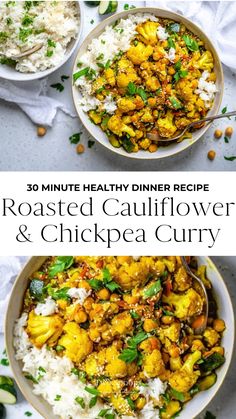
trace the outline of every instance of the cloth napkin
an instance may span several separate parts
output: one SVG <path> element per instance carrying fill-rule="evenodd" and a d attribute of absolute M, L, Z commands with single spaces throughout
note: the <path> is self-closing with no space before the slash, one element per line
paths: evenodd
<path fill-rule="evenodd" d="M 236 54 L 236 44 L 235 40 L 236 34 L 236 27 L 235 23 L 236 13 L 236 1 L 172 1 L 168 0 L 152 1 L 146 1 L 146 6 L 153 6 L 167 9 L 180 14 L 190 19 L 200 27 L 201 27 L 213 42 L 218 50 L 222 63 L 236 72 L 236 62 L 235 58 Z"/>
<path fill-rule="evenodd" d="M 22 267 L 28 258 L 26 257 L 0 257 L 0 333 L 3 333 L 4 325 L 4 320 L 8 302 L 11 290 L 14 282 Z"/>

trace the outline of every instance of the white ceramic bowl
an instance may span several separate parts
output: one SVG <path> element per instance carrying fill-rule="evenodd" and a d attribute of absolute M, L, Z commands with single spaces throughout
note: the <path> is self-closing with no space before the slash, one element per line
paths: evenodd
<path fill-rule="evenodd" d="M 13 81 L 24 82 L 40 79 L 44 77 L 48 76 L 58 69 L 67 62 L 77 48 L 79 43 L 82 31 L 83 23 L 83 9 L 80 4 L 80 1 L 76 1 L 79 12 L 80 18 L 80 22 L 76 39 L 73 39 L 69 44 L 65 55 L 62 61 L 55 67 L 50 68 L 44 71 L 40 71 L 35 73 L 22 73 L 9 66 L 0 64 L 0 78 L 2 78 Z"/>
<path fill-rule="evenodd" d="M 205 43 L 206 47 L 212 52 L 214 58 L 215 66 L 214 70 L 217 77 L 216 85 L 218 90 L 216 94 L 213 106 L 208 114 L 210 115 L 214 115 L 218 113 L 221 104 L 223 93 L 224 83 L 222 66 L 217 52 L 211 41 L 203 31 L 191 21 L 180 15 L 167 10 L 156 8 L 138 8 L 116 14 L 102 21 L 86 38 L 79 49 L 79 51 L 75 61 L 73 72 L 74 73 L 78 71 L 77 64 L 80 60 L 80 58 L 86 51 L 88 46 L 94 38 L 97 38 L 104 30 L 107 25 L 111 25 L 117 20 L 121 18 L 127 18 L 129 14 L 142 13 L 150 13 L 162 18 L 167 18 L 184 23 L 187 28 L 202 39 Z M 171 145 L 164 147 L 159 147 L 158 151 L 154 153 L 150 153 L 147 151 L 141 150 L 136 153 L 128 153 L 122 148 L 114 148 L 110 143 L 105 133 L 97 126 L 92 123 L 87 115 L 78 104 L 79 100 L 82 98 L 78 88 L 72 84 L 73 97 L 75 106 L 82 123 L 92 136 L 104 146 L 114 152 L 125 157 L 136 159 L 160 159 L 174 155 L 184 150 L 200 139 L 210 126 L 212 124 L 208 124 L 204 127 L 194 132 L 191 139 L 187 139 L 179 143 L 172 143 Z"/>
<path fill-rule="evenodd" d="M 207 266 L 207 275 L 213 286 L 214 294 L 218 308 L 218 316 L 224 320 L 226 324 L 226 329 L 223 335 L 222 344 L 225 349 L 226 362 L 217 370 L 217 380 L 214 386 L 205 392 L 201 392 L 194 397 L 184 408 L 180 414 L 179 419 L 194 419 L 208 404 L 215 395 L 221 386 L 224 380 L 229 367 L 233 351 L 234 339 L 234 315 L 230 296 L 223 279 L 216 267 L 208 257 L 198 257 L 198 263 L 203 264 Z M 40 268 L 46 258 L 44 257 L 32 257 L 28 262 L 18 277 L 13 288 L 8 307 L 5 325 L 5 336 L 7 352 L 12 370 L 17 383 L 24 396 L 33 407 L 46 419 L 58 419 L 52 412 L 51 406 L 43 399 L 33 394 L 31 382 L 25 378 L 22 372 L 22 363 L 17 361 L 14 356 L 13 337 L 13 331 L 15 320 L 20 317 L 24 294 L 28 284 L 28 279 L 31 274 Z"/>

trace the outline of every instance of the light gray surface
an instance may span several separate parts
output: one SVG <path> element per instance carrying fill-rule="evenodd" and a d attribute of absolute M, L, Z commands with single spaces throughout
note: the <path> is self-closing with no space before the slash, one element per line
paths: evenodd
<path fill-rule="evenodd" d="M 86 152 L 80 156 L 76 154 L 75 147 L 70 144 L 68 138 L 74 133 L 80 131 L 81 127 L 77 118 L 74 119 L 60 113 L 57 118 L 52 129 L 50 129 L 44 138 L 38 138 L 36 134 L 36 128 L 17 106 L 0 101 L 0 170 L 10 171 L 14 170 L 65 171 L 82 171 L 128 170 L 132 171 L 165 170 L 171 171 L 212 170 L 226 170 L 231 171 L 236 169 L 236 161 L 232 162 L 224 160 L 224 156 L 236 155 L 236 132 L 228 144 L 225 144 L 224 139 L 215 140 L 213 136 L 215 126 L 222 129 L 231 124 L 236 130 L 236 121 L 223 120 L 212 126 L 207 135 L 190 148 L 176 156 L 162 160 L 144 161 L 133 160 L 116 155 L 99 144 L 95 145 L 92 149 L 87 149 L 88 135 L 84 129 L 82 141 L 86 147 Z M 229 111 L 236 109 L 235 104 L 236 89 L 235 84 L 235 77 L 229 69 L 224 69 L 225 77 L 225 92 L 222 107 L 227 105 Z M 85 25 L 82 39 L 93 28 L 98 20 L 97 9 L 85 7 Z M 65 82 L 66 89 L 62 94 L 49 87 L 50 95 L 67 102 L 72 100 L 71 96 L 70 81 Z M 73 59 L 49 78 L 49 85 L 59 81 L 62 74 L 71 74 Z M 217 152 L 214 162 L 208 161 L 207 154 L 212 148 Z M 129 3 L 144 6 L 143 0 Z M 124 1 L 119 1 L 119 11 L 123 10 Z M 94 24 L 89 23 L 94 18 Z"/>
<path fill-rule="evenodd" d="M 224 382 L 220 390 L 202 414 L 195 419 L 203 419 L 206 410 L 210 411 L 215 415 L 217 419 L 234 419 L 236 410 L 235 384 L 236 370 L 236 353 L 232 360 L 231 366 Z M 230 294 L 234 308 L 234 312 L 236 313 L 236 257 L 214 257 L 213 260 L 224 278 Z M 39 419 L 42 417 L 33 410 L 23 398 L 19 392 L 19 397 L 17 405 L 13 406 L 7 407 L 7 419 L 14 419 L 17 417 L 20 419 L 25 417 L 25 411 L 29 411 L 33 413 L 32 419 Z M 0 365 L 0 374 L 11 374 L 10 369 Z M 3 335 L 0 334 L 0 358 L 4 348 L 4 344 Z"/>

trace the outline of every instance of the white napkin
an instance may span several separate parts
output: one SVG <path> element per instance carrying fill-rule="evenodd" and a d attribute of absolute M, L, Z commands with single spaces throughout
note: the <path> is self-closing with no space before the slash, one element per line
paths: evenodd
<path fill-rule="evenodd" d="M 4 320 L 8 302 L 11 290 L 16 277 L 20 271 L 22 267 L 28 258 L 26 257 L 0 257 L 0 333 L 2 333 L 4 328 Z"/>
<path fill-rule="evenodd" d="M 14 83 L 0 78 L 0 98 L 6 101 L 16 103 L 29 117 L 36 125 L 52 126 L 55 117 L 59 109 L 72 117 L 76 117 L 74 111 L 69 109 L 65 104 L 49 96 L 48 78 L 44 79 L 25 83 L 27 82 Z"/>
<path fill-rule="evenodd" d="M 152 1 L 146 0 L 146 6 L 152 6 L 169 9 L 174 12 L 181 14 L 190 19 L 205 31 L 208 36 L 212 39 L 219 53 L 222 63 L 229 67 L 234 71 L 236 70 L 236 62 L 235 58 L 236 54 L 236 44 L 235 40 L 236 36 L 236 27 L 235 23 L 236 11 L 236 1 L 172 1 L 168 0 Z"/>

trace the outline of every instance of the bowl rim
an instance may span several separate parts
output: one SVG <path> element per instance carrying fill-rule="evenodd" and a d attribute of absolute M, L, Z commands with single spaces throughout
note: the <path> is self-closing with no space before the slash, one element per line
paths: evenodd
<path fill-rule="evenodd" d="M 14 356 L 13 335 L 9 335 L 8 319 L 11 312 L 11 306 L 14 302 L 14 296 L 18 281 L 21 279 L 29 264 L 38 259 L 39 266 L 50 256 L 34 256 L 29 258 L 20 271 L 16 279 L 11 292 L 5 317 L 4 330 L 4 335 L 5 345 L 7 352 L 11 370 L 18 387 L 29 404 L 41 415 L 46 419 L 50 419 L 42 413 L 39 407 L 36 408 L 26 393 L 23 380 L 23 374 L 19 375 L 16 369 L 16 365 L 19 365 L 20 361 L 16 360 Z M 230 294 L 228 288 L 220 271 L 210 257 L 206 256 L 196 256 L 196 258 L 203 258 L 208 268 L 214 271 L 218 279 L 222 282 L 224 295 L 226 295 L 228 302 L 228 308 L 232 317 L 231 329 L 232 327 L 231 339 L 232 345 L 228 348 L 227 365 L 223 373 L 220 378 L 217 375 L 217 381 L 214 387 L 214 391 L 204 406 L 199 406 L 199 410 L 192 419 L 196 418 L 209 404 L 217 394 L 225 380 L 231 364 L 234 351 L 235 341 L 235 321 L 234 310 Z M 8 352 L 8 342 L 11 342 L 11 350 Z M 51 407 L 47 401 L 43 398 L 43 402 L 48 404 L 49 407 Z M 53 415 L 56 419 L 59 416 Z M 36 396 L 38 399 L 42 396 Z"/>
<path fill-rule="evenodd" d="M 6 80 L 14 82 L 25 83 L 36 80 L 39 80 L 49 76 L 62 67 L 69 60 L 76 50 L 80 41 L 84 26 L 84 9 L 85 8 L 81 7 L 81 1 L 79 0 L 74 0 L 77 4 L 77 5 L 79 12 L 80 19 L 79 26 L 79 30 L 74 40 L 74 44 L 68 53 L 66 52 L 63 59 L 56 67 L 52 67 L 47 69 L 43 71 L 39 71 L 35 73 L 22 73 L 16 70 L 12 73 L 8 75 L 4 76 L 0 74 L 0 78 L 4 80 Z M 17 74 L 20 77 L 20 75 L 25 75 L 25 78 L 17 78 Z M 15 77 L 13 76 L 16 75 Z"/>
<path fill-rule="evenodd" d="M 89 32 L 83 41 L 78 50 L 74 61 L 71 79 L 71 84 L 72 96 L 76 112 L 82 124 L 91 136 L 105 148 L 120 156 L 135 160 L 152 160 L 163 159 L 175 156 L 184 151 L 201 139 L 206 132 L 211 126 L 213 122 L 208 123 L 202 128 L 195 133 L 199 134 L 194 138 L 184 140 L 180 143 L 173 143 L 176 144 L 183 144 L 182 148 L 174 150 L 164 156 L 159 154 L 158 151 L 154 153 L 149 153 L 146 151 L 140 150 L 136 153 L 132 153 L 124 152 L 122 148 L 118 148 L 112 147 L 107 138 L 107 143 L 102 140 L 92 132 L 92 129 L 89 124 L 87 115 L 81 108 L 77 101 L 78 88 L 74 84 L 73 79 L 73 75 L 77 67 L 77 62 L 82 48 L 89 44 L 93 38 L 98 36 L 97 31 L 100 35 L 100 28 L 103 27 L 103 30 L 115 20 L 123 18 L 127 18 L 129 14 L 144 13 L 148 13 L 155 14 L 158 18 L 158 13 L 164 13 L 171 14 L 174 20 L 184 21 L 187 27 L 190 26 L 190 30 L 193 30 L 202 35 L 205 40 L 209 44 L 210 48 L 213 53 L 219 72 L 219 77 L 221 80 L 221 85 L 217 101 L 218 103 L 214 112 L 214 115 L 218 114 L 222 102 L 224 89 L 224 78 L 223 67 L 216 47 L 206 33 L 193 21 L 180 14 L 164 8 L 154 7 L 136 7 L 136 8 L 120 12 L 108 17 L 100 22 L 93 30 Z M 170 146 L 166 146 L 167 150 Z"/>

